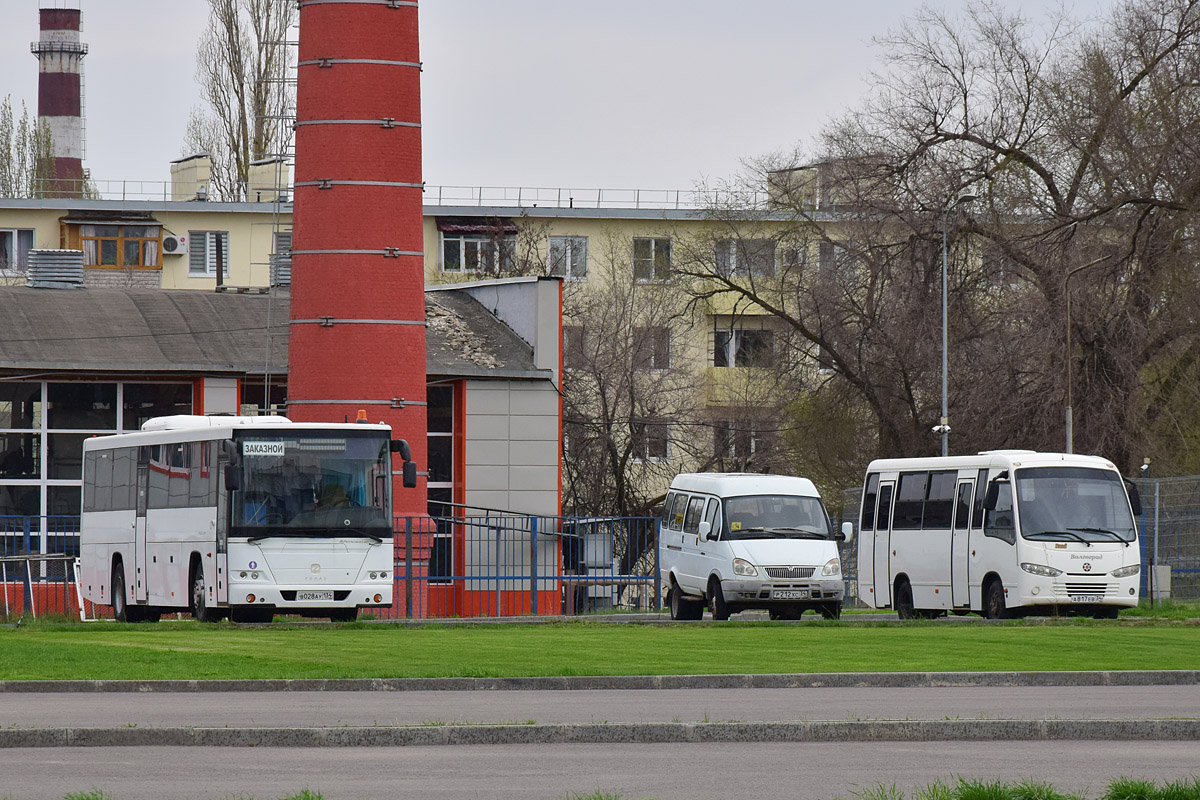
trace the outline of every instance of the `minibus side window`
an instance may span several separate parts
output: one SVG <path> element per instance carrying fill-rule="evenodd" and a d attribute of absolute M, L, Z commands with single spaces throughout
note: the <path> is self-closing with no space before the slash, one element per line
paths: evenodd
<path fill-rule="evenodd" d="M 710 537 L 715 539 L 719 537 L 720 532 L 719 525 L 719 513 L 720 503 L 714 498 L 710 498 L 707 505 L 704 516 L 704 520 L 710 523 Z"/>
<path fill-rule="evenodd" d="M 987 482 L 988 470 L 985 468 L 978 471 L 977 479 L 975 485 L 975 491 L 971 527 L 974 530 L 979 530 L 983 523 L 984 511 L 983 506 L 983 502 L 987 487 Z"/>
<path fill-rule="evenodd" d="M 927 530 L 946 530 L 950 528 L 953 505 L 954 490 L 957 478 L 957 472 L 935 472 L 930 474 L 927 498 L 925 502 L 922 527 Z"/>
<path fill-rule="evenodd" d="M 877 473 L 871 473 L 867 478 L 863 493 L 861 511 L 860 530 L 869 531 L 874 529 L 874 521 L 879 477 Z"/>
<path fill-rule="evenodd" d="M 683 524 L 684 511 L 688 498 L 687 494 L 677 493 L 675 497 L 672 509 L 670 527 L 675 530 L 682 530 Z"/>
<path fill-rule="evenodd" d="M 664 502 L 661 514 L 661 523 L 663 527 L 671 528 L 671 511 L 675 496 L 675 492 L 669 492 Z"/>
<path fill-rule="evenodd" d="M 698 528 L 703 512 L 705 501 L 703 497 L 692 497 L 687 508 L 684 526 L 684 532 L 692 534 L 698 533 Z"/>

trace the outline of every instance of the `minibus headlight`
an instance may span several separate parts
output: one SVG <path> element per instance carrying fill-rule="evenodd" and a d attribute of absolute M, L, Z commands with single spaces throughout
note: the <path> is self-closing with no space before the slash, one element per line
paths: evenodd
<path fill-rule="evenodd" d="M 1022 562 L 1020 568 L 1028 573 L 1044 577 L 1055 577 L 1062 574 L 1062 570 L 1044 565 Z"/>
<path fill-rule="evenodd" d="M 1125 578 L 1139 574 L 1140 570 L 1140 564 L 1134 564 L 1114 569 L 1110 574 L 1112 577 L 1119 578 Z"/>
<path fill-rule="evenodd" d="M 841 574 L 840 563 L 840 559 L 835 557 L 829 560 L 822 568 L 821 572 L 822 576 L 831 576 Z"/>
<path fill-rule="evenodd" d="M 754 577 L 758 575 L 756 567 L 746 560 L 739 558 L 735 558 L 733 562 L 733 571 L 735 575 L 745 577 Z"/>

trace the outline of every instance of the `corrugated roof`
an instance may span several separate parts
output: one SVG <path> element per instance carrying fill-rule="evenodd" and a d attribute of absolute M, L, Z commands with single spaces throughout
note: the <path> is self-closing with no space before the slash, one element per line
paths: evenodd
<path fill-rule="evenodd" d="M 290 296 L 284 291 L 272 295 L 124 288 L 91 288 L 79 290 L 35 289 L 23 286 L 0 286 L 0 369 L 30 371 L 137 372 L 168 373 L 186 372 L 263 374 L 269 361 L 265 346 L 270 339 L 269 370 L 276 375 L 286 371 Z M 434 377 L 544 378 L 549 376 L 534 367 L 532 347 L 465 292 L 442 291 L 427 295 L 427 372 Z"/>

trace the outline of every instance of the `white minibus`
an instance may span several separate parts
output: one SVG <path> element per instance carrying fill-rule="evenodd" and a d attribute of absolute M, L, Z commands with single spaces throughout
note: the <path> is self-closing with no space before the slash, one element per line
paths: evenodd
<path fill-rule="evenodd" d="M 672 620 L 698 620 L 707 606 L 715 620 L 727 620 L 731 614 L 750 609 L 766 609 L 771 619 L 797 619 L 808 609 L 831 619 L 840 617 L 844 588 L 837 542 L 846 538 L 842 532 L 834 532 L 816 487 L 808 479 L 776 475 L 693 473 L 676 475 L 666 498 L 660 525 L 660 565 L 668 591 L 668 604 Z"/>
<path fill-rule="evenodd" d="M 1114 619 L 1120 608 L 1138 604 L 1140 553 L 1135 517 L 1141 512 L 1137 491 L 1110 462 L 1100 457 L 1021 450 L 996 450 L 969 456 L 875 460 L 867 468 L 859 517 L 858 584 L 860 599 L 872 608 L 894 608 L 902 619 L 975 611 L 993 619 L 1030 614 L 1078 614 Z"/>
<path fill-rule="evenodd" d="M 405 460 L 405 485 L 412 483 L 406 443 L 392 439 L 388 425 L 294 423 L 282 417 L 178 416 L 149 419 L 140 432 L 90 438 L 84 441 L 83 502 L 80 531 L 80 586 L 86 600 L 111 607 L 118 621 L 157 621 L 163 612 L 188 611 L 199 621 L 212 621 L 230 615 L 236 621 L 270 621 L 275 612 L 354 620 L 359 609 L 391 606 L 393 592 L 392 452 L 400 452 Z"/>

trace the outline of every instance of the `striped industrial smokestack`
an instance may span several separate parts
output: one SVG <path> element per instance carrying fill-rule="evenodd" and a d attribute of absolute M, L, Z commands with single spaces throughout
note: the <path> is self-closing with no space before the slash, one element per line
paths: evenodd
<path fill-rule="evenodd" d="M 81 10 L 77 9 L 44 9 L 40 10 L 40 39 L 30 45 L 39 62 L 38 118 L 47 124 L 53 139 L 54 170 L 44 191 L 49 196 L 81 196 L 83 185 L 83 141 L 81 63 L 88 47 L 80 41 Z"/>

